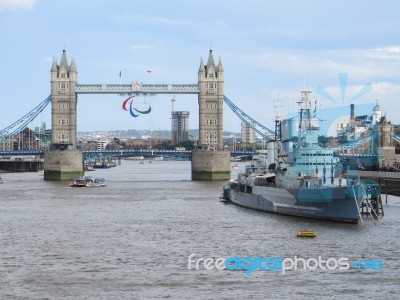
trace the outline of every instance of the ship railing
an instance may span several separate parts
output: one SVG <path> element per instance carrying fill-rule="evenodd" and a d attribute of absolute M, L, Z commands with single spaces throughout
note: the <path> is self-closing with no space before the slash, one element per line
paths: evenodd
<path fill-rule="evenodd" d="M 379 216 L 379 215 L 373 207 L 371 203 L 371 199 L 369 198 L 364 185 L 361 186 L 363 194 L 363 198 L 362 203 L 364 200 L 364 203 L 366 206 L 369 213 L 369 214 L 374 221 L 376 217 L 381 223 L 382 221 L 382 220 Z M 376 224 L 375 220 L 374 223 Z M 372 214 L 373 212 L 374 216 Z"/>
<path fill-rule="evenodd" d="M 364 222 L 361 214 L 359 204 L 358 206 L 357 198 L 354 186 L 356 185 L 352 185 L 352 187 L 354 198 L 355 203 L 358 214 L 359 217 L 362 224 L 363 226 L 364 224 Z"/>

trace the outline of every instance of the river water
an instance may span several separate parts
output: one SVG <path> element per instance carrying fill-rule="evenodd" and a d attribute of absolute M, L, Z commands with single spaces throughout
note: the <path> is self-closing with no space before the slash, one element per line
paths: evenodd
<path fill-rule="evenodd" d="M 398 299 L 400 292 L 400 198 L 389 196 L 382 223 L 366 219 L 364 225 L 353 225 L 303 219 L 259 212 L 219 202 L 223 182 L 209 182 L 191 181 L 191 162 L 157 161 L 140 163 L 122 160 L 122 165 L 114 168 L 97 170 L 87 174 L 106 178 L 107 186 L 99 188 L 69 188 L 67 182 L 44 182 L 42 174 L 34 173 L 1 174 L 4 182 L 0 187 L 0 299 L 159 299 L 312 299 L 339 298 L 344 299 L 365 298 Z M 278 270 L 255 270 L 247 276 L 246 270 L 208 269 L 199 260 L 198 271 L 192 262 L 189 270 L 188 259 L 191 253 L 193 262 L 201 258 L 242 258 L 273 257 L 314 259 L 345 258 L 351 263 L 361 260 L 380 262 L 379 268 L 338 268 L 326 269 L 321 268 L 288 270 L 284 274 Z M 312 227 L 318 234 L 314 239 L 296 238 L 296 230 Z"/>

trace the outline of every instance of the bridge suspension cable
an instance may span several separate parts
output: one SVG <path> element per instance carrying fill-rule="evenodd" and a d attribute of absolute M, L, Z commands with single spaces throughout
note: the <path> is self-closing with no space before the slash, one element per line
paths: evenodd
<path fill-rule="evenodd" d="M 400 143 L 400 137 L 395 134 L 392 134 L 392 136 L 395 141 Z"/>
<path fill-rule="evenodd" d="M 353 142 L 348 143 L 341 145 L 335 146 L 337 147 L 332 147 L 333 150 L 350 150 L 358 147 L 368 142 L 376 137 L 377 137 L 377 133 L 374 133 L 366 137 Z"/>
<path fill-rule="evenodd" d="M 224 95 L 224 100 L 225 102 L 229 107 L 243 122 L 268 141 L 275 140 L 275 132 L 266 127 L 262 124 L 258 122 L 244 112 L 233 103 L 229 98 Z M 259 126 L 262 130 L 258 129 Z"/>
<path fill-rule="evenodd" d="M 12 124 L 8 126 L 0 131 L 0 142 L 2 142 L 7 139 L 24 129 L 30 122 L 38 116 L 51 101 L 51 96 L 46 97 L 41 103 L 28 113 Z"/>

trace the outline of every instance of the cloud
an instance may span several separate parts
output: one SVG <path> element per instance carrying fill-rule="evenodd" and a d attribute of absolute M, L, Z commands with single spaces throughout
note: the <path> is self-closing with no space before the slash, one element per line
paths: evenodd
<path fill-rule="evenodd" d="M 273 48 L 252 53 L 231 54 L 231 60 L 237 62 L 248 67 L 250 66 L 256 69 L 261 69 L 266 73 L 300 75 L 320 77 L 324 78 L 344 72 L 357 79 L 359 83 L 364 83 L 368 81 L 375 81 L 380 78 L 387 78 L 387 80 L 392 80 L 400 76 L 400 59 L 396 51 L 400 51 L 400 47 L 389 47 L 378 49 L 340 49 L 319 51 L 311 50 L 297 50 Z"/>
<path fill-rule="evenodd" d="M 400 46 L 394 46 L 392 47 L 387 47 L 381 48 L 371 49 L 371 51 L 383 52 L 392 53 L 400 53 Z"/>
<path fill-rule="evenodd" d="M 185 31 L 198 34 L 208 34 L 216 30 L 216 29 L 220 30 L 228 28 L 225 22 L 219 20 L 201 21 L 168 18 L 164 17 L 150 16 L 138 14 L 114 14 L 111 18 L 112 22 L 127 24 L 125 23 L 134 24 L 138 28 L 154 28 L 152 29 L 158 28 L 157 30 L 168 28 L 169 29 L 179 30 L 181 33 Z"/>
<path fill-rule="evenodd" d="M 226 94 L 240 107 L 248 114 L 259 120 L 259 109 L 269 110 L 279 91 L 279 99 L 286 101 L 282 112 L 286 113 L 297 112 L 297 106 L 294 99 L 297 99 L 297 90 L 302 88 L 303 78 L 305 87 L 313 92 L 312 95 L 320 99 L 321 108 L 332 109 L 342 105 L 347 108 L 351 100 L 369 84 L 372 89 L 352 102 L 358 106 L 369 103 L 374 103 L 378 99 L 383 110 L 387 110 L 387 118 L 396 124 L 399 120 L 400 101 L 398 101 L 400 93 L 400 85 L 397 79 L 400 75 L 400 59 L 398 53 L 400 47 L 394 44 L 374 48 L 316 50 L 275 48 L 248 48 L 240 52 L 225 52 L 224 61 L 226 80 Z M 337 103 L 324 98 L 315 92 L 316 85 L 320 85 L 331 94 Z M 344 97 L 341 93 L 341 85 L 338 77 L 338 73 L 347 73 L 348 77 Z M 235 80 L 240 80 L 242 86 L 252 86 L 243 92 L 243 88 L 235 88 L 231 82 Z M 273 128 L 273 123 L 268 124 L 268 128 Z M 250 101 L 252 105 L 244 104 Z M 234 74 L 247 74 L 245 76 Z M 268 108 L 267 102 L 271 103 Z"/>
<path fill-rule="evenodd" d="M 164 46 L 164 43 L 161 41 L 155 44 L 145 44 L 147 43 L 139 44 L 135 44 L 130 46 L 130 49 L 133 50 L 152 50 L 165 47 Z"/>
<path fill-rule="evenodd" d="M 135 44 L 137 45 L 132 45 L 130 48 L 130 49 L 135 50 L 145 50 L 156 49 L 156 47 L 152 45 L 144 44 Z"/>
<path fill-rule="evenodd" d="M 190 24 L 188 21 L 182 20 L 176 20 L 168 18 L 162 17 L 154 17 L 137 14 L 125 14 L 121 15 L 114 15 L 112 19 L 116 21 L 131 22 L 145 23 L 152 24 L 157 24 L 171 26 L 186 26 Z"/>
<path fill-rule="evenodd" d="M 33 8 L 35 4 L 35 0 L 0 0 L 0 12 L 1 12 L 8 9 L 10 10 L 27 9 L 31 9 Z"/>

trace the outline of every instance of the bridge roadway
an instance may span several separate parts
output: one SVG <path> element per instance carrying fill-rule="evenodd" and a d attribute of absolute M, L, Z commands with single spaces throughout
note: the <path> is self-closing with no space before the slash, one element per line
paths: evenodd
<path fill-rule="evenodd" d="M 191 156 L 192 150 L 158 150 L 155 149 L 151 150 L 88 150 L 82 151 L 84 155 L 88 156 L 91 155 L 116 156 L 121 156 L 125 157 L 130 156 L 167 156 L 181 158 L 190 158 Z M 23 150 L 21 151 L 0 151 L 0 157 L 19 156 L 44 155 L 44 150 Z M 344 158 L 347 157 L 356 157 L 360 158 L 373 157 L 377 155 L 372 154 L 346 154 L 338 153 L 337 155 Z M 240 156 L 249 156 L 254 154 L 254 151 L 242 151 L 236 150 L 231 152 L 231 157 Z"/>
<path fill-rule="evenodd" d="M 359 171 L 354 170 L 349 172 L 349 175 L 358 176 L 359 176 L 362 178 L 381 179 L 396 180 L 400 180 L 400 172 L 395 172 L 375 171 L 363 171 L 357 170 Z"/>
<path fill-rule="evenodd" d="M 200 90 L 198 84 L 143 84 L 139 82 L 135 82 L 131 84 L 77 84 L 75 91 L 78 94 L 199 94 Z"/>
<path fill-rule="evenodd" d="M 108 156 L 121 156 L 125 157 L 134 156 L 142 156 L 146 157 L 151 156 L 156 156 L 173 157 L 183 159 L 191 159 L 192 150 L 158 150 L 154 149 L 152 150 L 92 150 L 94 151 L 88 150 L 82 151 L 83 155 L 87 157 L 94 156 L 101 156 L 99 155 Z M 23 156 L 44 155 L 45 150 L 27 150 L 23 151 L 0 151 L 0 158 L 6 158 L 12 156 Z M 231 156 L 253 155 L 255 153 L 252 151 L 231 151 Z"/>
<path fill-rule="evenodd" d="M 377 157 L 377 155 L 376 154 L 366 153 L 336 153 L 338 157 L 347 158 L 364 158 L 373 157 Z"/>

